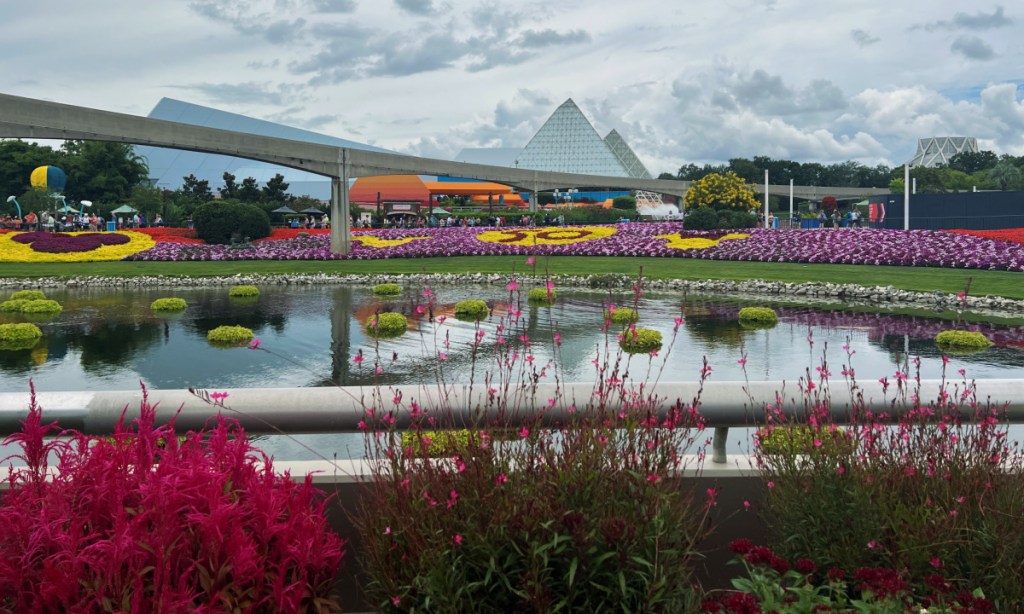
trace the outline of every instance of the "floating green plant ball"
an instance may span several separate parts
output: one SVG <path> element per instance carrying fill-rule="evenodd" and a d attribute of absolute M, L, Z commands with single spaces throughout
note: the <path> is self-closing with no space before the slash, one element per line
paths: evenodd
<path fill-rule="evenodd" d="M 151 305 L 151 310 L 156 311 L 180 311 L 187 308 L 187 304 L 185 300 L 180 298 L 161 298 L 155 300 Z"/>
<path fill-rule="evenodd" d="M 229 296 L 234 297 L 255 297 L 260 294 L 260 290 L 255 285 L 238 285 L 230 288 L 229 292 Z"/>
<path fill-rule="evenodd" d="M 956 350 L 979 350 L 987 348 L 993 344 L 986 336 L 981 333 L 977 332 L 957 330 L 947 330 L 937 334 L 935 338 L 935 343 L 942 348 L 948 348 Z"/>
<path fill-rule="evenodd" d="M 605 319 L 610 321 L 615 324 L 627 325 L 637 322 L 639 318 L 637 310 L 632 308 L 616 307 L 617 308 L 606 309 L 604 313 Z"/>
<path fill-rule="evenodd" d="M 764 307 L 744 307 L 739 312 L 738 318 L 741 323 L 766 325 L 773 326 L 777 323 L 778 319 L 776 313 L 773 309 Z"/>
<path fill-rule="evenodd" d="M 371 317 L 366 324 L 366 332 L 372 336 L 379 338 L 391 338 L 399 336 L 405 333 L 407 329 L 407 319 L 403 314 L 392 312 L 384 312 Z"/>
<path fill-rule="evenodd" d="M 393 296 L 401 294 L 402 288 L 399 284 L 391 283 L 383 283 L 373 286 L 372 293 L 376 295 L 389 296 Z"/>
<path fill-rule="evenodd" d="M 853 448 L 852 437 L 840 428 L 832 427 L 814 427 L 804 424 L 788 424 L 769 427 L 760 427 L 754 436 L 759 453 L 765 455 L 787 455 L 810 454 L 817 450 L 833 453 L 850 453 Z"/>
<path fill-rule="evenodd" d="M 10 300 L 41 300 L 46 298 L 44 293 L 39 290 L 20 290 L 11 295 Z"/>
<path fill-rule="evenodd" d="M 45 299 L 30 300 L 22 306 L 22 312 L 28 314 L 46 314 L 50 315 L 60 313 L 63 308 L 57 301 Z"/>
<path fill-rule="evenodd" d="M 457 318 L 465 320 L 476 321 L 482 320 L 488 316 L 490 312 L 489 308 L 485 301 L 476 299 L 471 299 L 458 302 L 455 307 L 455 314 Z"/>
<path fill-rule="evenodd" d="M 415 455 L 424 455 L 423 447 L 426 447 L 425 455 L 431 457 L 452 456 L 456 454 L 463 454 L 472 453 L 479 450 L 479 439 L 477 434 L 465 429 L 450 431 L 423 431 L 419 433 L 411 431 L 402 431 L 401 444 L 403 449 L 412 449 Z"/>
<path fill-rule="evenodd" d="M 37 299 L 11 299 L 0 303 L 0 312 L 22 312 L 25 305 L 33 300 L 39 300 Z"/>
<path fill-rule="evenodd" d="M 246 344 L 253 338 L 253 331 L 248 328 L 240 326 L 220 326 L 213 329 L 208 332 L 208 339 L 211 343 L 219 345 L 230 345 L 232 346 Z"/>
<path fill-rule="evenodd" d="M 36 325 L 28 323 L 17 323 L 15 324 L 0 324 L 0 350 L 23 350 L 35 347 L 42 335 L 41 331 Z"/>
<path fill-rule="evenodd" d="M 554 303 L 556 298 L 555 292 L 553 289 L 541 288 L 534 288 L 529 291 L 528 296 L 528 302 L 532 304 L 545 305 L 550 305 Z"/>
<path fill-rule="evenodd" d="M 625 352 L 633 354 L 640 353 L 648 353 L 662 348 L 662 336 L 660 332 L 649 329 L 635 329 L 623 331 L 620 346 Z"/>

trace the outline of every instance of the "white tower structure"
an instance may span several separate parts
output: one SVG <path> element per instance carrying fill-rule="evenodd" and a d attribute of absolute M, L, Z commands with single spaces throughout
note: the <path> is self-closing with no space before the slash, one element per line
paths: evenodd
<path fill-rule="evenodd" d="M 947 164 L 952 157 L 961 152 L 978 152 L 979 150 L 976 137 L 932 137 L 918 140 L 917 151 L 914 156 L 908 163 L 912 167 L 935 167 Z"/>

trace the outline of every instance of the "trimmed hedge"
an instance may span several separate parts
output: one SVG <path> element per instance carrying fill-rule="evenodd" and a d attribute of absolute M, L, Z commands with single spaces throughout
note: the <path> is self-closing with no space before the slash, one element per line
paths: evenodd
<path fill-rule="evenodd" d="M 22 313 L 31 314 L 56 314 L 61 312 L 63 308 L 57 301 L 46 299 L 41 299 L 37 300 L 29 300 L 22 308 Z"/>
<path fill-rule="evenodd" d="M 151 310 L 156 311 L 180 311 L 187 308 L 187 304 L 185 300 L 180 298 L 161 298 L 155 300 L 151 305 Z"/>
<path fill-rule="evenodd" d="M 0 350 L 21 350 L 34 348 L 43 334 L 36 325 L 28 323 L 18 323 L 14 324 L 0 324 Z"/>
<path fill-rule="evenodd" d="M 764 325 L 776 325 L 778 320 L 776 312 L 773 309 L 764 307 L 744 307 L 739 311 L 738 318 L 740 322 L 748 323 L 752 323 Z"/>
<path fill-rule="evenodd" d="M 219 201 L 206 203 L 197 207 L 192 216 L 197 236 L 208 243 L 225 245 L 231 244 L 233 240 L 251 240 L 271 236 L 271 225 L 268 215 L 259 207 L 234 201 Z"/>
<path fill-rule="evenodd" d="M 623 331 L 620 346 L 626 353 L 634 354 L 641 353 L 647 353 L 658 350 L 662 347 L 662 336 L 660 332 L 650 329 L 634 329 Z"/>
<path fill-rule="evenodd" d="M 260 295 L 260 291 L 256 286 L 250 285 L 238 285 L 230 288 L 229 291 L 229 296 L 234 297 L 254 297 Z"/>
<path fill-rule="evenodd" d="M 406 332 L 408 323 L 407 319 L 403 314 L 395 312 L 385 312 L 374 315 L 369 319 L 365 325 L 365 329 L 368 334 L 377 338 L 391 338 L 400 336 Z"/>
<path fill-rule="evenodd" d="M 384 283 L 373 286 L 372 291 L 373 295 L 392 296 L 401 294 L 402 288 L 399 284 L 391 283 Z"/>
<path fill-rule="evenodd" d="M 981 333 L 977 332 L 957 330 L 949 330 L 940 332 L 936 335 L 935 342 L 938 346 L 956 349 L 984 349 L 994 344 L 986 337 Z"/>
<path fill-rule="evenodd" d="M 639 314 L 636 309 L 620 307 L 610 309 L 606 309 L 604 313 L 605 319 L 610 321 L 615 324 L 626 325 L 634 323 L 639 320 Z"/>
<path fill-rule="evenodd" d="M 478 321 L 487 317 L 491 313 L 486 301 L 475 299 L 461 301 L 456 304 L 454 312 L 457 318 L 465 320 Z"/>
<path fill-rule="evenodd" d="M 208 341 L 217 345 L 227 345 L 234 346 L 244 344 L 253 339 L 253 331 L 248 328 L 240 326 L 220 326 L 213 329 L 208 332 Z"/>
<path fill-rule="evenodd" d="M 528 303 L 540 305 L 550 305 L 554 303 L 556 299 L 556 295 L 554 289 L 540 288 L 534 288 L 529 291 L 528 296 Z"/>
<path fill-rule="evenodd" d="M 21 290 L 12 294 L 10 298 L 12 300 L 41 300 L 46 298 L 44 292 L 40 290 Z"/>

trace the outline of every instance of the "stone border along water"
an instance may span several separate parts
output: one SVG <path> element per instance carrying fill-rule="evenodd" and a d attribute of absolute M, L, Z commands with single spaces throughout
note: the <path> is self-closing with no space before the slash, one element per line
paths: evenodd
<path fill-rule="evenodd" d="M 0 291 L 24 289 L 60 288 L 118 287 L 122 288 L 167 287 L 195 288 L 240 285 L 357 285 L 370 286 L 380 283 L 394 283 L 423 286 L 468 285 L 506 285 L 511 277 L 506 274 L 378 274 L 368 275 L 315 273 L 311 274 L 254 274 L 219 277 L 156 276 L 120 277 L 92 276 L 64 278 L 53 277 L 35 278 L 0 278 Z M 681 292 L 696 296 L 716 296 L 787 299 L 812 304 L 824 303 L 892 307 L 915 307 L 940 311 L 957 309 L 960 303 L 955 294 L 940 291 L 920 292 L 897 289 L 891 286 L 865 286 L 821 282 L 795 283 L 758 280 L 733 281 L 711 280 L 660 280 L 644 279 L 645 290 Z M 967 308 L 972 314 L 1011 317 L 1024 317 L 1024 300 L 990 296 L 967 296 Z M 630 289 L 637 277 L 617 274 L 578 276 L 550 276 L 556 286 L 598 289 Z M 519 274 L 516 278 L 526 286 L 532 277 L 539 281 L 547 277 Z"/>

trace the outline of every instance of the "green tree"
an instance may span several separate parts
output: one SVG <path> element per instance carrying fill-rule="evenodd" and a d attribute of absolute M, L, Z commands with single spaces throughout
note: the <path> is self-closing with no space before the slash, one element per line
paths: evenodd
<path fill-rule="evenodd" d="M 255 203 L 260 203 L 261 191 L 255 178 L 251 177 L 244 178 L 238 190 L 238 200 L 244 203 L 256 204 Z"/>
<path fill-rule="evenodd" d="M 136 154 L 132 146 L 124 143 L 92 141 L 66 141 L 61 149 L 65 155 L 65 170 L 68 176 L 68 181 L 64 193 L 71 200 L 88 200 L 104 203 L 117 203 L 126 201 L 135 187 L 148 181 L 149 169 L 144 159 Z"/>
<path fill-rule="evenodd" d="M 620 196 L 614 198 L 612 204 L 613 208 L 621 210 L 636 210 L 636 198 L 632 196 Z"/>
<path fill-rule="evenodd" d="M 989 179 L 998 185 L 999 189 L 1004 191 L 1021 187 L 1022 172 L 1011 161 L 1003 159 L 993 167 L 989 173 Z"/>
<path fill-rule="evenodd" d="M 949 168 L 961 171 L 967 174 L 972 174 L 982 170 L 992 169 L 999 161 L 998 157 L 993 151 L 984 150 L 979 152 L 965 151 L 956 154 L 950 158 L 947 165 Z"/>
<path fill-rule="evenodd" d="M 49 164 L 60 166 L 59 162 L 60 154 L 49 147 L 18 140 L 0 141 L 0 199 L 5 200 L 8 196 L 24 194 L 30 186 L 30 173 L 37 167 Z"/>
<path fill-rule="evenodd" d="M 751 210 L 760 206 L 754 194 L 752 187 L 731 171 L 724 174 L 712 173 L 692 183 L 684 198 L 685 208 L 689 210 L 701 207 L 709 207 L 715 209 L 730 209 Z"/>
<path fill-rule="evenodd" d="M 283 204 L 289 200 L 287 192 L 289 185 L 285 180 L 284 176 L 278 173 L 275 176 L 268 180 L 265 186 L 262 190 L 262 201 L 276 204 Z"/>
<path fill-rule="evenodd" d="M 157 213 L 164 214 L 164 203 L 163 190 L 157 188 L 145 186 L 138 186 L 133 189 L 131 196 L 131 202 L 132 206 L 145 215 L 146 223 L 152 223 Z"/>
<path fill-rule="evenodd" d="M 199 180 L 193 173 L 183 178 L 183 184 L 181 190 L 184 194 L 193 199 L 198 203 L 208 202 L 213 199 L 213 194 L 210 188 L 208 180 Z"/>
<path fill-rule="evenodd" d="M 224 186 L 218 190 L 222 199 L 238 199 L 238 187 L 235 175 L 234 175 L 226 171 L 223 175 Z"/>

